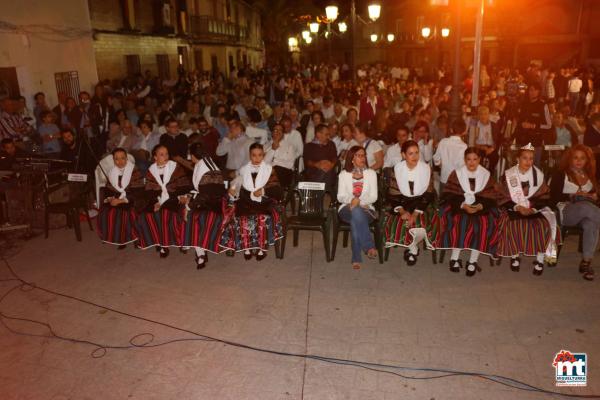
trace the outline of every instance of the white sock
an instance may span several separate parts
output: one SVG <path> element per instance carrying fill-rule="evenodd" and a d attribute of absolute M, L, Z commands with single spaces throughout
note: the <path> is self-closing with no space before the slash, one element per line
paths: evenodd
<path fill-rule="evenodd" d="M 469 261 L 471 263 L 476 263 L 478 260 L 480 253 L 480 252 L 475 250 L 471 250 L 471 253 Z"/>
<path fill-rule="evenodd" d="M 250 250 L 246 250 L 245 249 L 244 254 L 249 255 L 250 254 Z"/>
<path fill-rule="evenodd" d="M 542 264 L 544 263 L 544 255 L 545 257 L 544 253 L 538 253 L 536 256 L 536 261 Z"/>
<path fill-rule="evenodd" d="M 258 255 L 261 256 L 264 254 L 262 250 L 259 250 Z"/>
<path fill-rule="evenodd" d="M 513 256 L 512 258 L 511 256 L 511 265 L 515 266 L 520 264 L 520 263 L 517 259 L 518 257 L 517 256 Z"/>
<path fill-rule="evenodd" d="M 460 249 L 452 249 L 451 258 L 451 260 L 455 261 L 459 259 L 460 255 Z"/>
<path fill-rule="evenodd" d="M 197 257 L 201 257 L 205 255 L 206 254 L 205 250 L 199 248 L 195 248 L 195 250 Z"/>

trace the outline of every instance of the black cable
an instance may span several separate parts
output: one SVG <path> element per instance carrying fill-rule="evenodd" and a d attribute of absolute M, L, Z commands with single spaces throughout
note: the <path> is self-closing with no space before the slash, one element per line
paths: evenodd
<path fill-rule="evenodd" d="M 411 380 L 429 380 L 461 376 L 482 379 L 518 390 L 562 397 L 573 398 L 600 399 L 600 395 L 587 395 L 567 394 L 536 387 L 525 382 L 505 376 L 478 372 L 471 372 L 447 369 L 433 368 L 420 368 L 397 365 L 391 365 L 306 354 L 292 353 L 257 347 L 201 334 L 190 330 L 122 311 L 73 296 L 41 287 L 22 279 L 15 273 L 10 264 L 1 254 L 0 256 L 13 277 L 4 281 L 17 281 L 21 283 L 14 286 L 0 297 L 0 304 L 17 289 L 24 291 L 38 290 L 115 313 L 124 316 L 168 328 L 195 336 L 194 338 L 173 339 L 159 343 L 153 343 L 155 336 L 151 333 L 140 333 L 131 338 L 128 345 L 109 345 L 93 342 L 88 340 L 72 338 L 57 334 L 50 324 L 35 320 L 7 315 L 0 311 L 0 322 L 11 332 L 18 335 L 41 337 L 65 341 L 73 343 L 94 346 L 91 356 L 97 358 L 103 357 L 109 349 L 124 350 L 135 348 L 151 348 L 163 346 L 174 343 L 190 341 L 211 341 L 238 348 L 274 355 L 314 360 L 331 364 L 356 367 L 375 372 L 389 374 Z M 21 332 L 9 327 L 6 323 L 5 319 L 30 323 L 44 327 L 49 331 L 50 335 Z M 435 374 L 426 376 L 412 376 L 399 373 L 390 370 L 399 370 L 423 373 L 423 372 Z M 137 344 L 136 340 L 145 336 L 149 339 Z"/>

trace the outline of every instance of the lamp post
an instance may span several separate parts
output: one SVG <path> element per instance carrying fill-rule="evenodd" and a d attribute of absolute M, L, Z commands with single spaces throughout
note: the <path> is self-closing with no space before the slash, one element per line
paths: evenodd
<path fill-rule="evenodd" d="M 350 19 L 352 27 L 351 42 L 351 67 L 352 79 L 353 83 L 356 83 L 356 68 L 355 51 L 356 32 L 357 18 L 359 18 L 356 13 L 356 9 L 355 0 L 352 0 L 350 10 Z M 381 13 L 381 5 L 378 3 L 373 3 L 368 6 L 368 15 L 370 20 L 374 22 L 380 17 Z M 345 32 L 347 28 L 346 24 L 343 25 L 343 30 L 340 22 L 340 32 Z M 365 21 L 362 22 L 366 23 Z M 337 6 L 336 9 L 337 12 Z M 326 10 L 327 13 L 327 7 Z"/>
<path fill-rule="evenodd" d="M 331 65 L 332 62 L 332 53 L 331 44 L 332 40 L 331 23 L 337 19 L 338 15 L 338 7 L 334 5 L 330 5 L 325 8 L 327 20 L 327 28 L 328 36 L 327 34 L 328 44 L 328 60 Z"/>

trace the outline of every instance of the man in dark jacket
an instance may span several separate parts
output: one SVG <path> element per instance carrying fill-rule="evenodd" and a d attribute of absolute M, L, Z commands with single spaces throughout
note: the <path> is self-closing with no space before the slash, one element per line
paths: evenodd
<path fill-rule="evenodd" d="M 519 147 L 530 143 L 535 147 L 535 164 L 539 165 L 542 153 L 542 145 L 545 137 L 547 136 L 552 124 L 550 113 L 548 107 L 541 98 L 541 87 L 539 83 L 535 82 L 529 86 L 527 98 L 522 102 L 517 120 L 517 125 L 515 133 L 516 142 Z"/>

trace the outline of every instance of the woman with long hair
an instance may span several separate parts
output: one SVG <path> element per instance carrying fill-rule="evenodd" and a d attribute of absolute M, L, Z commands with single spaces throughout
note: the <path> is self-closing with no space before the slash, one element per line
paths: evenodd
<path fill-rule="evenodd" d="M 562 158 L 559 170 L 553 175 L 550 188 L 552 201 L 558 209 L 561 215 L 561 224 L 565 226 L 578 226 L 583 230 L 582 245 L 582 259 L 579 265 L 579 271 L 583 274 L 583 278 L 587 280 L 593 280 L 595 276 L 591 263 L 597 247 L 600 228 L 600 209 L 598 205 L 598 183 L 596 179 L 596 163 L 594 155 L 591 149 L 585 145 L 577 144 L 566 151 Z"/>
<path fill-rule="evenodd" d="M 375 219 L 375 209 L 373 205 L 377 200 L 378 193 L 376 172 L 368 167 L 366 159 L 366 150 L 362 147 L 357 145 L 352 147 L 347 151 L 344 164 L 344 169 L 339 173 L 337 198 L 340 205 L 338 211 L 340 219 L 351 225 L 352 245 L 352 264 L 354 269 L 360 269 L 362 261 L 362 253 L 365 252 L 369 258 L 375 258 L 378 254 L 368 225 Z"/>

